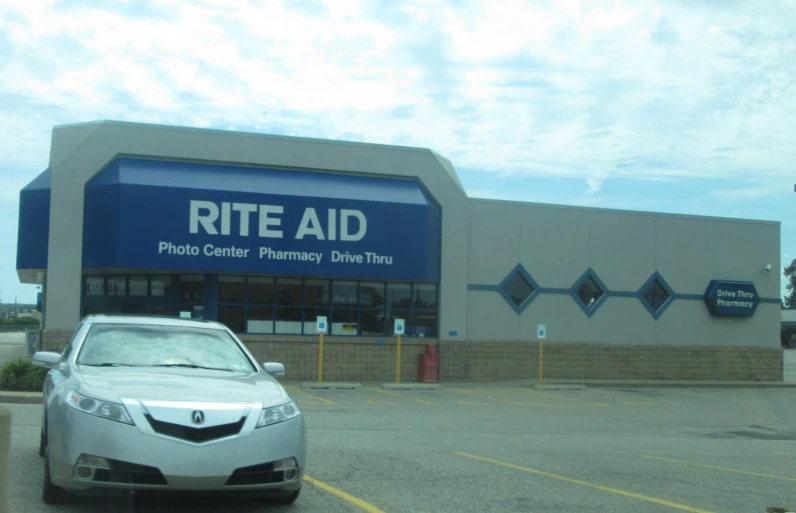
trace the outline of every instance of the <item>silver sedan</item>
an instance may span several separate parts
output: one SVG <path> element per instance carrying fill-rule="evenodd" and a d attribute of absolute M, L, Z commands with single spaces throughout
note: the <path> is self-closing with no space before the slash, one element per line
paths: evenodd
<path fill-rule="evenodd" d="M 284 375 L 284 366 L 275 362 L 259 365 L 240 340 L 225 326 L 212 322 L 155 317 L 91 315 L 83 319 L 63 353 L 39 352 L 32 357 L 35 364 L 50 368 L 45 381 L 40 453 L 44 460 L 43 501 L 49 504 L 62 503 L 74 494 L 144 490 L 258 493 L 280 503 L 293 503 L 299 494 L 306 463 L 306 427 L 299 407 L 273 376 Z"/>

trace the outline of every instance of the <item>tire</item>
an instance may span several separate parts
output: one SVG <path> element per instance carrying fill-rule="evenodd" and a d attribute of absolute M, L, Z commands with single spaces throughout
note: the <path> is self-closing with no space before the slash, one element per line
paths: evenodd
<path fill-rule="evenodd" d="M 44 471 L 42 491 L 42 499 L 45 504 L 52 505 L 59 505 L 69 503 L 69 495 L 63 488 L 56 486 L 52 483 L 50 474 L 49 457 L 48 451 L 45 445 L 44 466 Z"/>
<path fill-rule="evenodd" d="M 44 458 L 46 454 L 46 435 L 45 428 L 46 427 L 42 426 L 40 434 L 39 455 L 40 457 Z"/>
<path fill-rule="evenodd" d="M 301 488 L 298 489 L 288 495 L 280 497 L 273 498 L 270 502 L 274 504 L 281 505 L 292 505 L 298 498 L 300 494 Z"/>

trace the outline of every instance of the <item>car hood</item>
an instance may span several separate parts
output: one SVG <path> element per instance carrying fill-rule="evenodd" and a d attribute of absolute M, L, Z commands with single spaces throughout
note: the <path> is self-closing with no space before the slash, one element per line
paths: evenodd
<path fill-rule="evenodd" d="M 81 366 L 78 373 L 82 385 L 80 392 L 98 399 L 119 402 L 124 399 L 143 401 L 194 401 L 217 402 L 261 402 L 266 406 L 291 400 L 282 387 L 269 376 L 263 373 L 248 374 L 194 369 L 152 369 L 98 368 Z"/>

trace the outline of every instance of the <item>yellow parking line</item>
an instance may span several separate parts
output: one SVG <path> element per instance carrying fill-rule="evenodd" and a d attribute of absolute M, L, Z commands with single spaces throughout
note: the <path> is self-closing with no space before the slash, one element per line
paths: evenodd
<path fill-rule="evenodd" d="M 429 401 L 408 397 L 404 397 L 397 393 L 391 392 L 385 390 L 372 388 L 376 391 L 383 394 L 410 400 L 416 402 L 432 406 L 437 406 L 436 404 Z"/>
<path fill-rule="evenodd" d="M 448 388 L 446 390 L 470 396 L 485 400 L 496 401 L 504 403 L 509 404 L 520 406 L 530 406 L 529 404 L 495 398 L 476 394 L 459 389 L 454 389 Z M 542 406 L 549 406 L 544 404 L 539 404 Z"/>
<path fill-rule="evenodd" d="M 308 393 L 296 388 L 287 385 L 283 385 L 283 387 L 294 392 L 298 393 L 329 405 L 333 405 L 338 406 L 339 404 L 335 402 L 313 394 Z"/>
<path fill-rule="evenodd" d="M 385 513 L 383 510 L 365 501 L 343 491 L 323 482 L 309 476 L 305 474 L 304 480 L 313 485 L 350 503 L 369 513 Z"/>
<path fill-rule="evenodd" d="M 412 398 L 412 400 L 419 403 L 424 404 L 431 406 L 437 406 L 437 404 L 432 402 L 423 400 L 421 399 Z"/>
<path fill-rule="evenodd" d="M 659 457 L 647 455 L 640 455 L 640 457 L 648 459 L 657 460 L 674 463 L 712 469 L 757 476 L 796 482 L 796 478 L 787 477 L 760 473 L 712 465 L 696 463 L 686 461 Z"/>
<path fill-rule="evenodd" d="M 556 395 L 552 395 L 548 392 L 540 392 L 529 390 L 524 390 L 531 394 L 535 394 L 540 396 L 551 397 L 557 400 L 566 400 L 587 405 L 594 406 L 608 406 L 608 404 L 591 401 L 573 398 L 566 396 Z"/>
<path fill-rule="evenodd" d="M 493 404 L 493 403 L 473 402 L 469 401 L 457 400 L 457 404 L 460 405 L 473 405 L 484 406 Z"/>
<path fill-rule="evenodd" d="M 394 405 L 401 404 L 393 401 L 378 401 L 367 399 L 366 398 L 365 403 L 365 404 L 372 405 Z"/>
<path fill-rule="evenodd" d="M 765 402 L 761 401 L 757 401 L 748 399 L 744 399 L 733 397 L 723 397 L 722 400 L 737 402 L 748 403 L 762 405 L 770 406 L 770 403 Z M 707 397 L 707 394 L 690 390 L 685 390 L 683 391 L 703 398 Z"/>
<path fill-rule="evenodd" d="M 509 468 L 543 476 L 595 489 L 657 504 L 693 513 L 715 513 L 710 511 L 642 494 L 614 488 L 551 473 L 479 456 L 462 452 L 455 452 L 455 454 L 473 459 L 482 461 Z"/>
<path fill-rule="evenodd" d="M 667 399 L 663 399 L 655 397 L 648 397 L 641 395 L 637 396 L 623 395 L 616 395 L 617 398 L 611 397 L 602 399 L 605 400 L 616 400 L 623 403 L 628 404 L 633 404 L 650 403 L 658 405 L 663 404 L 682 405 L 686 405 L 690 404 L 677 401 L 672 401 Z M 618 399 L 618 397 L 633 397 L 625 400 L 621 399 Z"/>
<path fill-rule="evenodd" d="M 530 402 L 521 402 L 489 396 L 477 394 L 463 389 L 451 388 L 447 388 L 446 391 L 450 391 L 489 401 L 495 401 L 507 404 L 526 407 L 546 407 L 555 409 L 564 407 L 567 406 L 561 403 L 539 402 L 534 401 Z"/>

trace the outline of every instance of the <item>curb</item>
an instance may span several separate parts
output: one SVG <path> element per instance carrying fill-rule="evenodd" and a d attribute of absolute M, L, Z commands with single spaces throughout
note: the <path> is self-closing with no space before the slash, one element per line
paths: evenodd
<path fill-rule="evenodd" d="M 725 389 L 791 389 L 796 388 L 796 383 L 713 383 L 709 382 L 701 383 L 696 382 L 686 383 L 666 383 L 607 382 L 603 383 L 599 383 L 556 385 L 555 384 L 545 385 L 524 385 L 523 388 L 531 388 L 543 390 L 580 390 L 588 388 L 629 388 L 633 389 L 642 388 L 668 388 L 672 389 L 681 388 L 702 388 Z M 566 387 L 580 387 L 578 388 L 564 388 Z"/>
<path fill-rule="evenodd" d="M 435 384 L 427 383 L 409 383 L 405 384 L 393 383 L 387 383 L 389 384 L 384 384 L 382 388 L 386 390 L 438 390 L 442 388 L 440 384 L 436 383 Z"/>
<path fill-rule="evenodd" d="M 536 390 L 545 391 L 573 391 L 584 390 L 588 388 L 586 385 L 568 384 L 550 384 L 546 385 L 533 385 L 532 388 Z"/>
<path fill-rule="evenodd" d="M 351 383 L 333 382 L 328 383 L 301 383 L 300 388 L 303 389 L 310 389 L 341 390 L 347 390 L 358 389 L 362 388 L 361 383 Z"/>
<path fill-rule="evenodd" d="M 0 392 L 0 404 L 42 404 L 42 394 L 33 392 Z"/>

